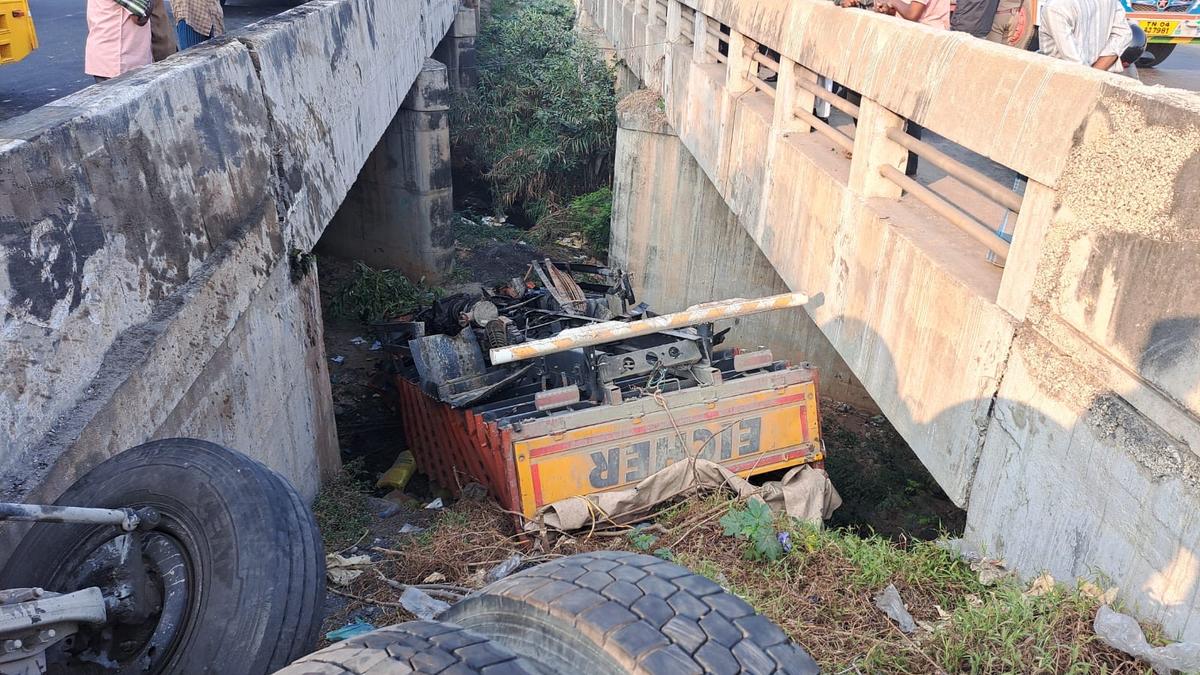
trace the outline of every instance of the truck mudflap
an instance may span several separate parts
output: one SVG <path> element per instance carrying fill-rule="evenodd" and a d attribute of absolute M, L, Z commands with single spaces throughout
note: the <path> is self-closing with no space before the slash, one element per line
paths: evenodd
<path fill-rule="evenodd" d="M 745 477 L 824 459 L 819 422 L 816 371 L 806 366 L 774 365 L 773 369 L 747 374 L 734 371 L 726 360 L 721 379 L 716 385 L 646 393 L 615 404 L 583 404 L 546 413 L 537 413 L 528 396 L 469 409 L 455 408 L 430 396 L 412 381 L 397 377 L 408 445 L 421 469 L 454 493 L 470 482 L 482 483 L 504 508 L 529 518 L 545 505 L 564 498 L 630 487 L 663 467 L 694 455 L 714 461 Z"/>

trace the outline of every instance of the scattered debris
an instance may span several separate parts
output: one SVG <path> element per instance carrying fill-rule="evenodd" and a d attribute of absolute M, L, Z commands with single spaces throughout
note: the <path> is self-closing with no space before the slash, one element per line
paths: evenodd
<path fill-rule="evenodd" d="M 896 622 L 901 631 L 910 634 L 915 632 L 917 627 L 915 620 L 905 606 L 894 584 L 889 584 L 882 592 L 876 595 L 874 599 L 875 605 L 891 619 Z"/>
<path fill-rule="evenodd" d="M 410 523 L 406 523 L 400 528 L 399 533 L 402 534 L 414 534 L 419 533 L 425 531 L 425 528 L 414 525 Z"/>
<path fill-rule="evenodd" d="M 994 559 L 982 558 L 970 563 L 970 568 L 978 574 L 979 582 L 985 586 L 990 586 L 994 585 L 1001 580 L 1011 575 L 1011 571 L 1006 568 L 1003 561 Z"/>
<path fill-rule="evenodd" d="M 326 633 L 325 638 L 331 642 L 335 642 L 359 636 L 370 632 L 376 630 L 375 626 L 368 622 L 364 621 L 360 618 L 356 617 L 354 621 L 336 630 Z"/>
<path fill-rule="evenodd" d="M 412 586 L 407 586 L 402 593 L 399 601 L 405 610 L 423 620 L 431 620 L 450 607 L 449 603 L 434 598 L 425 592 Z"/>
<path fill-rule="evenodd" d="M 1104 590 L 1091 581 L 1084 581 L 1079 586 L 1079 592 L 1086 597 L 1096 599 L 1100 604 L 1109 605 L 1115 602 L 1118 592 L 1118 588 L 1114 586 Z"/>
<path fill-rule="evenodd" d="M 425 509 L 430 509 L 435 510 L 444 508 L 444 502 L 442 498 L 438 497 L 424 506 Z"/>
<path fill-rule="evenodd" d="M 338 553 L 332 553 L 326 555 L 326 576 L 333 585 L 344 586 L 349 584 L 362 575 L 364 567 L 371 564 L 371 558 L 366 555 L 357 555 L 345 557 Z"/>
<path fill-rule="evenodd" d="M 777 538 L 785 554 L 792 552 L 792 544 L 789 532 L 778 532 Z"/>
<path fill-rule="evenodd" d="M 370 497 L 369 501 L 377 517 L 382 520 L 385 520 L 399 514 L 402 509 L 401 505 L 393 501 L 382 498 Z"/>
<path fill-rule="evenodd" d="M 366 343 L 366 339 L 360 336 L 354 336 L 349 342 L 354 345 L 361 345 Z"/>
<path fill-rule="evenodd" d="M 443 583 L 447 580 L 446 576 L 440 572 L 433 572 L 427 576 L 423 579 L 422 583 L 426 584 Z"/>
<path fill-rule="evenodd" d="M 497 581 L 510 575 L 516 571 L 524 561 L 524 557 L 520 554 L 514 554 L 487 572 L 485 579 L 490 583 Z"/>
<path fill-rule="evenodd" d="M 565 248 L 576 250 L 583 250 L 587 245 L 587 241 L 581 232 L 573 232 L 556 240 L 556 244 Z"/>
<path fill-rule="evenodd" d="M 376 488 L 390 488 L 394 490 L 403 490 L 415 472 L 416 468 L 415 460 L 411 451 L 401 451 L 390 468 L 382 474 L 376 483 Z"/>
<path fill-rule="evenodd" d="M 1174 671 L 1188 673 L 1200 671 L 1200 643 L 1175 643 L 1160 647 L 1152 647 L 1147 640 L 1139 622 L 1132 617 L 1112 609 L 1108 604 L 1099 606 L 1093 625 L 1096 635 L 1106 644 L 1133 656 L 1149 662 L 1158 675 L 1166 675 Z"/>
<path fill-rule="evenodd" d="M 345 362 L 345 357 L 341 355 L 335 355 L 329 359 L 335 364 L 340 365 Z"/>
<path fill-rule="evenodd" d="M 1056 582 L 1051 574 L 1044 572 L 1032 581 L 1029 588 L 1024 594 L 1027 597 L 1039 597 L 1048 593 L 1054 589 Z"/>
<path fill-rule="evenodd" d="M 382 349 L 382 342 L 378 340 L 374 340 L 368 350 L 370 351 L 378 351 Z"/>

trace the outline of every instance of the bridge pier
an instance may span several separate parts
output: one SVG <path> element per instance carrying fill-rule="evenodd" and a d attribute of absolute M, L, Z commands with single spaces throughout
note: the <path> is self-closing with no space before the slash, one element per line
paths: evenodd
<path fill-rule="evenodd" d="M 399 269 L 410 277 L 436 278 L 448 269 L 452 252 L 451 220 L 453 213 L 448 115 L 449 107 L 449 68 L 435 59 L 426 59 L 422 69 L 395 117 L 386 129 L 321 240 L 320 251 L 365 262 L 373 266 Z"/>
<path fill-rule="evenodd" d="M 648 90 L 640 90 L 619 104 L 609 264 L 627 269 L 634 278 L 642 299 L 660 311 L 678 311 L 694 304 L 735 297 L 758 297 L 790 291 L 659 110 L 660 98 Z M 735 320 L 736 328 L 730 333 L 738 346 L 751 348 L 769 344 L 777 358 L 811 362 L 821 370 L 821 394 L 871 411 L 879 408 L 805 310 L 769 313 Z"/>
<path fill-rule="evenodd" d="M 461 91 L 472 87 L 477 80 L 476 49 L 480 11 L 479 7 L 463 6 L 457 11 L 450 31 L 434 51 L 433 58 L 447 66 L 449 85 L 452 91 Z"/>

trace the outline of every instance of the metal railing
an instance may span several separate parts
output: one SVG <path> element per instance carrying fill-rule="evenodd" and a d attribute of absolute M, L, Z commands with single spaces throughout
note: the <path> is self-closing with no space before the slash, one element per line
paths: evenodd
<path fill-rule="evenodd" d="M 1008 258 L 1010 244 L 998 236 L 994 230 L 958 208 L 928 188 L 907 175 L 902 171 L 890 165 L 880 167 L 881 174 L 948 221 L 1002 258 Z"/>
<path fill-rule="evenodd" d="M 777 77 L 780 69 L 780 63 L 759 51 L 752 52 L 753 63 L 757 64 L 754 69 L 756 71 L 748 74 L 747 79 L 751 82 L 755 89 L 769 95 L 773 99 L 776 94 L 776 89 L 775 85 L 765 80 L 761 75 L 763 66 L 772 74 L 767 77 Z"/>
<path fill-rule="evenodd" d="M 684 37 L 688 43 L 694 43 L 695 27 L 695 23 L 697 16 L 697 12 L 691 8 L 681 3 L 680 8 L 680 36 Z"/>
<path fill-rule="evenodd" d="M 720 63 L 727 63 L 727 58 L 726 54 L 721 52 L 720 47 L 724 45 L 726 53 L 728 52 L 728 34 L 724 33 L 720 30 L 713 27 L 713 20 L 706 16 L 700 15 L 705 22 L 705 29 L 707 34 L 715 40 L 717 46 L 714 47 L 706 43 L 705 48 L 706 53 Z"/>
<path fill-rule="evenodd" d="M 792 111 L 795 115 L 846 153 L 853 153 L 853 136 L 821 119 L 814 114 L 811 109 L 797 107 Z M 827 102 L 834 108 L 857 120 L 859 113 L 858 106 L 811 81 L 803 78 L 796 78 L 797 85 L 802 89 L 812 94 L 815 98 Z"/>

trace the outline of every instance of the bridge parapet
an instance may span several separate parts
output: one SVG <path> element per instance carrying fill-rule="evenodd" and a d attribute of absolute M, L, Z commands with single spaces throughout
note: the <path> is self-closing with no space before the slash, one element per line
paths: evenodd
<path fill-rule="evenodd" d="M 1177 634 L 1200 637 L 1200 620 L 1194 618 L 1200 574 L 1200 362 L 1200 219 L 1194 206 L 1200 193 L 1200 98 L 994 44 L 816 0 L 580 0 L 628 68 L 662 98 L 662 114 L 731 211 L 789 287 L 825 297 L 808 312 L 950 496 L 968 510 L 968 535 L 1027 574 L 1048 570 L 1060 577 L 1102 574 L 1117 582 L 1129 603 Z M 903 163 L 910 147 L 942 171 L 934 180 L 905 181 Z M 835 112 L 829 125 L 813 115 L 814 103 L 830 100 L 823 83 L 834 81 L 862 98 L 833 100 Z M 907 119 L 935 134 L 932 151 L 902 132 Z M 1008 214 L 1011 244 L 990 232 Z M 648 129 L 626 112 L 621 127 Z"/>

